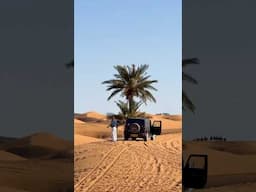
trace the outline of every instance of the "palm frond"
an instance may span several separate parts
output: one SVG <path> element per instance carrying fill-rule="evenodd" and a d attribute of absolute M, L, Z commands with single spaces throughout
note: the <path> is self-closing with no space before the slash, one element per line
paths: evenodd
<path fill-rule="evenodd" d="M 182 62 L 182 67 L 184 67 L 191 64 L 200 64 L 200 60 L 197 58 L 190 58 L 188 59 L 183 59 Z"/>
<path fill-rule="evenodd" d="M 124 80 L 127 82 L 128 80 L 129 82 L 129 73 L 126 67 L 121 65 L 118 65 L 114 66 L 114 69 L 116 69 L 118 73 L 114 75 L 117 79 Z"/>
<path fill-rule="evenodd" d="M 117 94 L 123 90 L 121 89 L 116 89 L 116 91 L 115 89 L 107 99 L 108 100 L 109 100 Z"/>
<path fill-rule="evenodd" d="M 188 109 L 194 113 L 195 111 L 195 106 L 184 91 L 182 91 L 182 109 L 184 110 Z M 189 58 L 187 59 L 183 59 L 182 62 L 182 68 L 183 68 L 189 65 L 194 64 L 200 64 L 200 60 L 197 58 Z M 183 71 L 182 74 L 182 80 L 185 81 L 195 84 L 198 84 L 198 81 L 192 77 L 192 76 L 188 74 Z"/>
<path fill-rule="evenodd" d="M 182 91 L 182 105 L 183 109 L 187 109 L 186 108 L 193 112 L 194 113 L 196 108 L 195 107 L 195 106 L 184 91 Z"/>
<path fill-rule="evenodd" d="M 156 100 L 152 94 L 152 93 L 147 90 L 140 90 L 139 93 L 140 97 L 145 104 L 147 104 L 147 100 L 151 101 L 155 103 L 156 103 Z"/>
<path fill-rule="evenodd" d="M 138 68 L 137 68 L 135 76 L 137 77 L 141 77 L 146 75 L 146 71 L 148 70 L 149 66 L 148 64 L 145 64 L 138 66 Z"/>
<path fill-rule="evenodd" d="M 188 74 L 184 72 L 182 72 L 182 80 L 184 80 L 194 84 L 198 84 L 198 81 L 192 77 Z"/>

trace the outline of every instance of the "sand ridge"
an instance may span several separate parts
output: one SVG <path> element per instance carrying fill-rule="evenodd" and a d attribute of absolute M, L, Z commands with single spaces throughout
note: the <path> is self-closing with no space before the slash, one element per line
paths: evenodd
<path fill-rule="evenodd" d="M 92 137 L 79 135 L 80 134 L 75 134 L 74 137 L 74 144 L 75 146 L 80 145 L 86 144 L 89 143 L 96 142 L 105 141 L 105 140 Z"/>
<path fill-rule="evenodd" d="M 20 161 L 25 160 L 27 159 L 20 156 L 14 154 L 4 151 L 0 151 L 0 161 Z"/>
<path fill-rule="evenodd" d="M 44 132 L 40 133 L 36 133 L 16 140 L 12 142 L 7 143 L 4 147 L 5 148 L 24 147 L 32 146 L 36 146 L 50 149 L 55 150 L 66 150 L 71 149 L 73 148 L 73 144 L 71 142 L 55 136 L 49 133 L 45 133 Z"/>
<path fill-rule="evenodd" d="M 75 119 L 88 120 L 94 120 L 105 121 L 107 120 L 107 116 L 103 114 L 93 111 L 88 112 L 79 114 L 75 114 Z"/>
<path fill-rule="evenodd" d="M 76 119 L 74 119 L 74 124 L 84 124 L 84 122 L 80 120 Z"/>

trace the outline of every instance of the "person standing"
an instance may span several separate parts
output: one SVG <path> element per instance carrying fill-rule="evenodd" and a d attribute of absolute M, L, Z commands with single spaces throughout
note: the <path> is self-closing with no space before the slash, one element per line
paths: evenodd
<path fill-rule="evenodd" d="M 117 141 L 117 131 L 118 123 L 114 116 L 113 115 L 110 126 L 112 129 L 112 141 L 115 142 Z"/>

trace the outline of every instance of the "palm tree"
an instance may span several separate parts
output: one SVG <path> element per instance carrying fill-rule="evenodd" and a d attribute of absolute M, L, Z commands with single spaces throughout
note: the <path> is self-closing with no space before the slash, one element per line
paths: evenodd
<path fill-rule="evenodd" d="M 119 108 L 120 110 L 119 114 L 118 115 L 123 119 L 127 118 L 129 113 L 128 104 L 127 102 L 124 102 L 120 100 L 117 102 L 115 102 Z"/>
<path fill-rule="evenodd" d="M 131 107 L 132 105 L 131 114 L 129 111 L 128 102 L 125 102 L 120 100 L 117 102 L 115 102 L 119 108 L 120 110 L 119 114 L 118 114 L 122 119 L 126 119 L 129 116 L 139 116 L 143 114 L 144 113 L 139 112 L 139 110 L 140 106 L 144 103 L 140 101 L 139 102 L 133 101 Z"/>
<path fill-rule="evenodd" d="M 108 91 L 112 91 L 112 92 L 108 98 L 108 100 L 109 100 L 116 95 L 120 93 L 122 95 L 121 96 L 125 97 L 128 102 L 128 108 L 129 114 L 132 114 L 132 110 L 135 97 L 141 99 L 145 105 L 147 101 L 151 101 L 156 102 L 156 100 L 150 91 L 151 90 L 157 91 L 157 89 L 152 86 L 153 83 L 157 83 L 159 81 L 155 80 L 150 80 L 148 79 L 152 76 L 146 74 L 146 72 L 149 67 L 149 65 L 145 65 L 147 64 L 137 66 L 136 68 L 134 64 L 131 66 L 124 66 L 118 65 L 113 67 L 117 72 L 117 74 L 114 74 L 115 79 L 112 79 L 102 82 L 102 84 L 106 84 L 108 85 L 106 90 Z"/>
<path fill-rule="evenodd" d="M 195 105 L 193 103 L 187 95 L 185 91 L 183 89 L 182 92 L 182 107 L 184 110 L 188 109 L 194 113 L 195 109 Z M 193 64 L 199 64 L 200 62 L 198 58 L 190 58 L 188 59 L 183 59 L 182 62 L 182 69 L 187 66 Z M 183 71 L 182 74 L 182 80 L 185 81 L 189 82 L 193 84 L 198 84 L 197 80 L 192 77 L 188 74 Z"/>

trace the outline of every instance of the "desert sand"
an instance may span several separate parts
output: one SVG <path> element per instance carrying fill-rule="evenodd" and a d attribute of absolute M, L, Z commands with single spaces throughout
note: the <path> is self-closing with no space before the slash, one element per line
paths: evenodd
<path fill-rule="evenodd" d="M 7 192 L 27 192 L 29 191 L 21 190 L 17 189 L 8 187 L 0 187 L 0 191 Z"/>
<path fill-rule="evenodd" d="M 107 191 L 112 192 L 126 192 L 135 191 L 160 192 L 181 191 L 181 123 L 180 119 L 172 120 L 160 115 L 156 116 L 152 115 L 152 119 L 163 120 L 163 130 L 164 134 L 156 137 L 156 140 L 147 142 L 141 141 L 123 141 L 123 127 L 118 128 L 119 134 L 119 138 L 118 142 L 114 143 L 110 141 L 111 130 L 107 127 L 109 122 L 104 121 L 105 117 L 94 112 L 94 114 L 89 116 L 95 121 L 90 120 L 83 123 L 74 121 L 75 133 L 75 181 L 75 191 L 102 192 Z"/>
<path fill-rule="evenodd" d="M 208 180 L 206 188 L 202 190 L 193 190 L 196 191 L 205 191 L 209 192 L 213 191 L 217 191 L 221 192 L 228 191 L 242 192 L 243 191 L 250 192 L 254 192 L 256 189 L 256 168 L 255 164 L 256 160 L 256 141 L 231 141 L 225 142 L 221 141 L 201 142 L 197 142 L 184 142 L 184 151 L 183 149 L 184 159 L 186 159 L 190 153 L 208 154 Z"/>
<path fill-rule="evenodd" d="M 38 133 L 21 138 L 18 138 L 10 141 L 3 139 L 0 146 L 0 191 L 13 192 L 21 192 L 36 191 L 40 192 L 73 191 L 73 142 L 64 140 L 47 133 Z"/>
<path fill-rule="evenodd" d="M 74 139 L 74 144 L 75 146 L 84 144 L 88 143 L 97 142 L 104 141 L 103 139 L 99 139 L 92 137 L 87 136 L 83 136 L 79 134 L 75 134 Z"/>
<path fill-rule="evenodd" d="M 0 161 L 18 161 L 25 160 L 27 159 L 20 156 L 14 154 L 4 151 L 0 151 Z"/>

